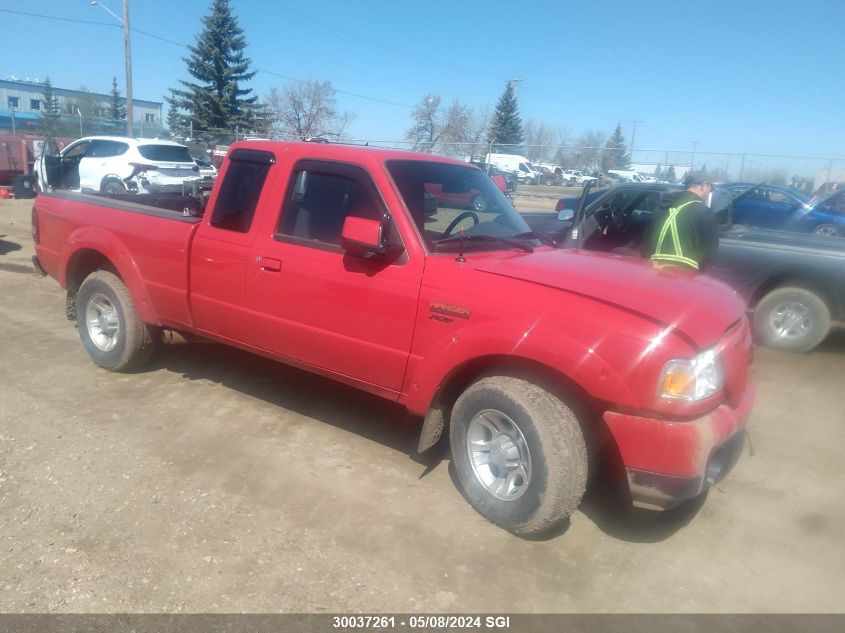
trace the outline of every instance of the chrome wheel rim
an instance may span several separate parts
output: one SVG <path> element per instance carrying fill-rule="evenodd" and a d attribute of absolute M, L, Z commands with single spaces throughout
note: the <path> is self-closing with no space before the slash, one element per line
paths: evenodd
<path fill-rule="evenodd" d="M 112 351 L 116 346 L 120 333 L 120 325 L 118 311 L 110 299 L 101 293 L 96 293 L 89 301 L 86 307 L 85 318 L 89 337 L 94 345 L 100 350 L 104 352 Z"/>
<path fill-rule="evenodd" d="M 510 417 L 498 410 L 486 409 L 475 415 L 468 425 L 467 449 L 474 476 L 487 492 L 497 499 L 504 501 L 512 501 L 521 497 L 528 489 L 531 479 L 531 459 L 527 444 L 521 430 Z"/>
<path fill-rule="evenodd" d="M 822 226 L 813 231 L 816 235 L 828 237 L 835 237 L 839 235 L 837 229 L 831 226 Z"/>
<path fill-rule="evenodd" d="M 473 198 L 472 203 L 474 210 L 478 211 L 482 211 L 486 210 L 487 206 L 487 202 L 485 197 L 479 194 Z"/>
<path fill-rule="evenodd" d="M 811 311 L 805 304 L 795 301 L 789 301 L 777 305 L 769 315 L 769 324 L 776 336 L 780 339 L 787 339 L 792 340 L 804 337 L 812 330 L 813 323 Z"/>

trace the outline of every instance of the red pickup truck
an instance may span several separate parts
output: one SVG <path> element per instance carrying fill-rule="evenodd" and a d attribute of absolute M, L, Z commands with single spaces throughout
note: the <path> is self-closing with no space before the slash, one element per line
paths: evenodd
<path fill-rule="evenodd" d="M 553 249 L 533 233 L 486 174 L 471 165 L 428 155 L 343 145 L 249 141 L 232 145 L 206 205 L 175 210 L 143 204 L 145 196 L 111 197 L 56 191 L 38 196 L 31 213 L 36 267 L 67 289 L 68 318 L 75 319 L 83 344 L 97 365 L 117 372 L 140 366 L 155 351 L 165 329 L 216 340 L 318 373 L 403 404 L 411 413 L 424 416 L 418 450 L 428 450 L 447 428 L 457 479 L 471 505 L 489 520 L 521 536 L 542 533 L 561 523 L 577 508 L 598 449 L 611 447 L 624 464 L 633 501 L 663 509 L 700 494 L 729 470 L 739 454 L 755 392 L 749 377 L 751 343 L 744 303 L 726 286 L 708 277 L 678 270 L 654 270 L 649 263 L 612 255 Z M 449 200 L 485 197 L 484 209 L 460 209 Z"/>

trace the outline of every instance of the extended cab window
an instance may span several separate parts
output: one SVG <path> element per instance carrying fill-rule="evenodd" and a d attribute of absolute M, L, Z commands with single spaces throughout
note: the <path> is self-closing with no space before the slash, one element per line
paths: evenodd
<path fill-rule="evenodd" d="M 277 234 L 332 245 L 340 245 L 345 217 L 352 216 L 381 220 L 384 215 L 383 208 L 376 195 L 368 175 L 362 169 L 352 166 L 305 161 L 296 166 L 283 209 Z"/>
<path fill-rule="evenodd" d="M 276 161 L 272 153 L 255 150 L 238 149 L 233 151 L 229 158 L 229 164 L 217 198 L 210 223 L 215 227 L 245 233 L 250 229 L 260 195 L 270 167 Z"/>

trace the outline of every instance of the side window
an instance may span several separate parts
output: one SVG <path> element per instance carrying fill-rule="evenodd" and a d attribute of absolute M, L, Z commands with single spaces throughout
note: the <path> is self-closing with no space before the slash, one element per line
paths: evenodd
<path fill-rule="evenodd" d="M 81 158 L 85 155 L 88 148 L 90 144 L 89 142 L 82 142 L 75 145 L 71 146 L 68 150 L 63 153 L 63 158 Z"/>
<path fill-rule="evenodd" d="M 271 152 L 239 149 L 232 152 L 226 174 L 218 195 L 210 222 L 213 227 L 245 233 L 250 229 L 261 192 L 271 165 L 276 161 Z"/>
<path fill-rule="evenodd" d="M 298 166 L 294 173 L 284 205 L 277 234 L 339 246 L 345 217 L 352 216 L 379 219 L 383 217 L 382 206 L 376 199 L 373 188 L 368 181 L 369 177 L 361 169 L 339 165 L 327 165 L 305 163 Z"/>
<path fill-rule="evenodd" d="M 86 153 L 86 157 L 94 157 L 101 158 L 118 156 L 124 153 L 128 150 L 128 144 L 120 142 L 104 140 L 95 140 L 90 143 L 89 149 Z"/>
<path fill-rule="evenodd" d="M 773 190 L 769 190 L 768 200 L 771 202 L 782 204 L 793 204 L 794 202 L 791 197 L 784 193 Z"/>

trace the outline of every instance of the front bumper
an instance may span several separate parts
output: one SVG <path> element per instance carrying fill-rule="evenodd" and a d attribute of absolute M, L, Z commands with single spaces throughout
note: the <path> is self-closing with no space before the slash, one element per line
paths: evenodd
<path fill-rule="evenodd" d="M 754 402 L 755 388 L 749 380 L 740 401 L 734 406 L 724 404 L 701 418 L 684 422 L 674 422 L 608 411 L 603 416 L 619 450 L 626 472 L 630 491 L 635 505 L 663 509 L 670 508 L 705 491 L 729 472 L 740 456 L 745 436 L 745 425 Z"/>

